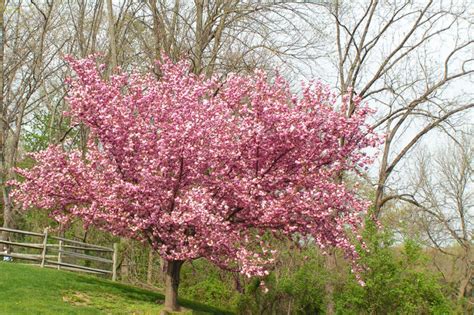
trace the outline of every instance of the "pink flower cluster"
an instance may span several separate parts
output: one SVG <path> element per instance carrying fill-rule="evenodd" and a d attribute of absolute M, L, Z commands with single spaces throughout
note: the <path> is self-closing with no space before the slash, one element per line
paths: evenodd
<path fill-rule="evenodd" d="M 359 105 L 355 114 L 349 119 L 334 109 L 337 99 L 328 88 L 319 83 L 311 83 L 299 97 L 291 93 L 287 82 L 280 75 L 270 80 L 264 72 L 258 71 L 252 76 L 230 75 L 224 83 L 215 78 L 207 79 L 189 73 L 187 62 L 172 63 L 168 60 L 161 64 L 161 76 L 119 73 L 106 80 L 93 58 L 78 60 L 68 57 L 68 62 L 77 75 L 69 81 L 69 114 L 75 122 L 83 122 L 91 131 L 85 159 L 79 151 L 66 152 L 56 145 L 34 155 L 37 163 L 31 170 L 17 170 L 26 180 L 19 183 L 14 195 L 24 208 L 35 207 L 51 209 L 53 217 L 65 223 L 75 217 L 114 234 L 146 241 L 166 260 L 188 260 L 204 257 L 223 268 L 237 270 L 249 276 L 266 274 L 266 266 L 274 254 L 263 242 L 262 234 L 268 232 L 290 237 L 295 234 L 311 237 L 320 247 L 335 246 L 342 249 L 353 260 L 357 260 L 357 252 L 350 240 L 357 232 L 368 204 L 334 179 L 340 172 L 366 166 L 372 160 L 364 152 L 365 148 L 377 145 L 378 138 L 364 122 L 370 111 Z"/>

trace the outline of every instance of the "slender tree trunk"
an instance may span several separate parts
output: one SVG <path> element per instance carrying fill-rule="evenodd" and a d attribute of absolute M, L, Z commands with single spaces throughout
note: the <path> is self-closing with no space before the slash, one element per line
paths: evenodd
<path fill-rule="evenodd" d="M 109 28 L 109 36 L 110 54 L 111 60 L 110 58 L 111 68 L 113 69 L 118 66 L 117 57 L 116 39 L 115 28 L 115 20 L 113 14 L 112 0 L 108 0 L 107 3 L 108 18 Z"/>
<path fill-rule="evenodd" d="M 8 190 L 8 189 L 3 182 L 2 184 L 1 191 L 3 195 L 3 227 L 6 228 L 12 228 L 13 224 L 13 213 Z M 8 240 L 8 232 L 2 232 L 0 236 L 0 239 L 4 240 Z M 1 170 L 5 171 L 5 167 Z M 8 248 L 9 247 L 5 245 L 4 247 Z"/>
<path fill-rule="evenodd" d="M 326 314 L 331 315 L 335 314 L 334 291 L 334 280 L 331 276 L 326 282 L 325 287 L 325 294 L 327 299 L 326 308 Z M 325 257 L 326 263 L 326 267 L 330 275 L 334 275 L 335 274 L 336 266 L 336 253 L 334 249 L 331 249 L 327 256 Z"/>
<path fill-rule="evenodd" d="M 3 227 L 11 227 L 12 221 L 12 211 L 7 188 L 5 185 L 6 175 L 7 168 L 5 159 L 6 137 L 7 132 L 5 112 L 3 96 L 4 86 L 4 40 L 5 36 L 4 27 L 4 22 L 5 0 L 0 0 L 0 117 L 0 180 L 1 192 L 3 196 Z M 7 240 L 7 233 L 3 232 L 0 236 L 3 240 Z"/>
<path fill-rule="evenodd" d="M 201 72 L 202 63 L 203 45 L 203 16 L 204 4 L 204 0 L 195 0 L 196 12 L 196 33 L 195 54 L 193 69 L 194 74 L 200 74 Z"/>
<path fill-rule="evenodd" d="M 130 264 L 130 260 L 128 254 L 129 245 L 127 239 L 125 238 L 121 238 L 120 241 L 120 246 L 124 249 L 123 252 L 123 257 L 122 262 L 120 266 L 120 272 L 121 280 L 124 282 L 129 282 L 130 280 L 130 270 L 129 266 Z"/>
<path fill-rule="evenodd" d="M 234 289 L 241 294 L 245 293 L 244 292 L 244 289 L 240 280 L 239 274 L 237 273 L 233 273 L 234 283 Z"/>
<path fill-rule="evenodd" d="M 148 285 L 152 285 L 153 283 L 153 269 L 154 253 L 153 249 L 150 248 L 149 254 L 148 257 L 147 276 L 147 283 Z"/>
<path fill-rule="evenodd" d="M 185 262 L 181 261 L 166 261 L 163 267 L 164 268 L 165 284 L 165 311 L 179 311 L 179 307 L 177 301 L 179 283 L 181 266 Z"/>
<path fill-rule="evenodd" d="M 153 59 L 161 61 L 161 55 L 163 44 L 166 40 L 166 37 L 164 25 L 162 25 L 163 21 L 161 20 L 157 5 L 157 0 L 150 0 L 150 6 L 153 18 L 153 24 L 154 46 L 154 54 Z M 168 50 L 164 52 L 169 53 Z"/>
<path fill-rule="evenodd" d="M 458 291 L 458 301 L 466 297 L 471 297 L 471 290 L 472 286 L 471 281 L 473 280 L 472 265 L 473 264 L 471 256 L 471 247 L 468 243 L 464 249 L 464 254 L 462 260 L 465 269 L 461 277 L 459 286 Z"/>

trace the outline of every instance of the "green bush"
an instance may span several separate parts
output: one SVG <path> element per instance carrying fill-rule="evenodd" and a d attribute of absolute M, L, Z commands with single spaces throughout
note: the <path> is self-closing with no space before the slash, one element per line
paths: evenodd
<path fill-rule="evenodd" d="M 210 263 L 203 259 L 199 259 L 189 263 L 184 264 L 181 273 L 181 282 L 179 290 L 180 297 L 186 298 L 217 307 L 232 311 L 236 310 L 239 293 L 234 289 L 231 277 L 231 275 L 220 270 Z"/>
<path fill-rule="evenodd" d="M 438 276 L 427 268 L 427 261 L 420 245 L 413 241 L 408 241 L 398 247 L 394 245 L 393 237 L 389 233 L 377 230 L 376 226 L 369 222 L 364 236 L 368 247 L 368 252 L 362 251 L 361 263 L 368 269 L 362 274 L 366 286 L 360 286 L 354 276 L 350 276 L 347 282 L 340 285 L 335 296 L 338 314 L 450 314 L 454 312 L 453 306 L 443 294 Z"/>
<path fill-rule="evenodd" d="M 258 279 L 253 279 L 246 287 L 245 292 L 241 297 L 239 303 L 239 312 L 245 314 L 280 314 L 284 313 L 299 314 L 320 314 L 324 308 L 324 286 L 328 275 L 324 268 L 324 262 L 323 258 L 312 245 L 302 249 L 281 248 L 279 263 L 276 269 L 271 272 L 264 280 L 265 286 L 268 290 L 267 293 L 261 286 L 261 281 Z"/>

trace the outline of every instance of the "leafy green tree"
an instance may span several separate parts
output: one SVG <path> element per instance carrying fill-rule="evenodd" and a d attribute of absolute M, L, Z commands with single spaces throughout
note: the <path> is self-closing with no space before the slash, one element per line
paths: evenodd
<path fill-rule="evenodd" d="M 179 291 L 181 296 L 191 300 L 199 301 L 205 304 L 234 311 L 236 310 L 239 297 L 239 292 L 234 289 L 232 275 L 222 271 L 212 264 L 202 258 L 189 263 L 184 264 L 181 273 L 181 283 Z"/>
<path fill-rule="evenodd" d="M 361 263 L 367 267 L 363 275 L 365 286 L 360 286 L 354 276 L 349 276 L 347 282 L 340 285 L 338 292 L 335 296 L 338 314 L 450 314 L 454 312 L 453 306 L 443 292 L 437 275 L 429 270 L 427 266 L 428 262 L 422 248 L 414 241 L 407 241 L 400 246 L 395 246 L 393 235 L 389 232 L 379 230 L 375 223 L 368 221 L 364 235 L 368 251 L 362 251 Z"/>
<path fill-rule="evenodd" d="M 324 258 L 320 252 L 311 245 L 296 249 L 288 246 L 283 245 L 279 247 L 280 254 L 279 261 L 276 268 L 264 280 L 264 284 L 265 288 L 262 288 L 263 283 L 256 279 L 252 281 L 246 286 L 245 291 L 239 302 L 239 312 L 245 314 L 319 314 L 323 312 L 325 305 L 324 285 L 329 275 L 324 267 Z"/>
<path fill-rule="evenodd" d="M 23 147 L 26 152 L 37 152 L 46 149 L 51 144 L 63 140 L 62 138 L 70 132 L 70 123 L 68 118 L 61 117 L 60 119 L 47 110 L 39 110 L 35 112 L 30 124 L 25 128 L 22 140 Z M 78 141 L 73 137 L 67 141 Z"/>

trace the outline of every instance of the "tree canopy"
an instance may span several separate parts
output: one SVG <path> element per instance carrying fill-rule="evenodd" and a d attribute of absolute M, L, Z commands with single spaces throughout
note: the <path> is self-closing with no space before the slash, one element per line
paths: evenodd
<path fill-rule="evenodd" d="M 304 87 L 300 96 L 292 93 L 287 82 L 279 74 L 271 79 L 261 70 L 249 76 L 229 75 L 223 83 L 216 77 L 207 78 L 190 73 L 188 62 L 174 63 L 167 59 L 161 65 L 161 75 L 118 72 L 105 80 L 102 66 L 97 64 L 94 58 L 78 60 L 66 57 L 76 75 L 68 81 L 69 114 L 75 123 L 82 123 L 90 129 L 90 135 L 85 155 L 79 150 L 66 151 L 56 145 L 33 155 L 38 164 L 28 170 L 17 170 L 24 178 L 14 196 L 26 207 L 32 206 L 51 209 L 54 218 L 65 224 L 74 217 L 115 234 L 149 242 L 166 261 L 184 261 L 204 257 L 222 268 L 238 271 L 248 276 L 266 275 L 266 265 L 272 261 L 272 250 L 265 245 L 263 234 L 267 232 L 290 237 L 295 234 L 312 237 L 320 247 L 337 246 L 354 262 L 358 256 L 351 239 L 356 237 L 368 204 L 336 179 L 341 172 L 365 167 L 372 159 L 364 149 L 377 145 L 379 137 L 364 123 L 371 110 L 358 104 L 355 114 L 348 118 L 336 110 L 335 106 L 347 106 L 348 96 L 338 105 L 337 97 L 323 84 L 314 82 Z"/>

